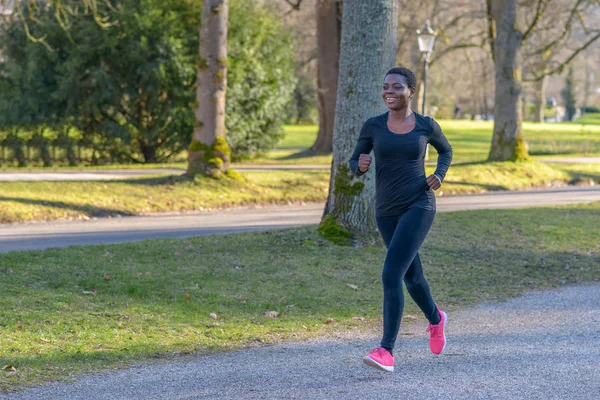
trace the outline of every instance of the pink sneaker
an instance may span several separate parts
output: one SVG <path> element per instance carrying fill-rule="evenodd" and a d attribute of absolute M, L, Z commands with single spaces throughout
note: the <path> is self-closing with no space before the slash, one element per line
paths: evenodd
<path fill-rule="evenodd" d="M 447 315 L 442 311 L 438 309 L 441 319 L 439 323 L 435 325 L 429 323 L 427 330 L 430 334 L 430 348 L 431 352 L 437 355 L 441 354 L 444 350 L 446 345 L 445 328 L 447 321 Z"/>
<path fill-rule="evenodd" d="M 368 354 L 363 357 L 363 361 L 366 365 L 385 371 L 390 372 L 394 372 L 394 358 L 392 354 L 388 351 L 381 347 L 379 347 L 374 349 Z"/>

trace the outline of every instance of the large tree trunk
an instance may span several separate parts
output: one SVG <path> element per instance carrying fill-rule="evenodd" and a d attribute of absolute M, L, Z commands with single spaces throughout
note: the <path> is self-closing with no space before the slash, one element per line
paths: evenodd
<path fill-rule="evenodd" d="M 336 236 L 342 240 L 350 236 L 356 243 L 376 241 L 374 164 L 363 177 L 357 178 L 350 172 L 348 164 L 363 124 L 368 118 L 382 113 L 385 109 L 380 94 L 381 87 L 385 72 L 394 65 L 397 42 L 398 9 L 396 0 L 372 0 L 368 2 L 360 0 L 346 0 L 344 5 L 338 87 L 334 128 L 333 158 L 329 196 L 323 218 L 319 230 L 327 237 Z"/>
<path fill-rule="evenodd" d="M 213 176 L 217 176 L 229 167 L 230 155 L 225 136 L 225 107 L 227 80 L 227 41 L 229 0 L 204 0 L 201 21 L 200 41 L 198 66 L 196 124 L 191 145 L 189 149 L 187 176 L 194 176 L 199 173 Z"/>
<path fill-rule="evenodd" d="M 341 35 L 341 22 L 342 0 L 316 0 L 317 14 L 318 76 L 319 126 L 318 135 L 310 150 L 321 153 L 332 151 L 333 140 L 334 118 L 339 68 L 339 59 Z"/>
<path fill-rule="evenodd" d="M 494 130 L 491 148 L 489 155 L 489 161 L 516 161 L 528 158 L 528 152 L 522 131 L 521 94 L 521 48 L 523 35 L 521 31 L 517 29 L 517 0 L 491 0 L 491 15 L 495 23 L 496 33 L 494 40 L 495 79 Z"/>
<path fill-rule="evenodd" d="M 535 83 L 536 91 L 536 106 L 534 118 L 534 122 L 544 122 L 544 110 L 546 102 L 546 95 L 547 77 L 545 74 L 540 80 Z"/>

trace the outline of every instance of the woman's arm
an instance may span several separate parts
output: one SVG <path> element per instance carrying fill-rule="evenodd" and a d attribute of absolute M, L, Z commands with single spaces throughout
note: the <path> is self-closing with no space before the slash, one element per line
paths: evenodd
<path fill-rule="evenodd" d="M 358 167 L 358 162 L 361 154 L 369 154 L 373 147 L 373 137 L 372 133 L 371 124 L 369 120 L 363 125 L 358 140 L 353 153 L 349 162 L 350 169 L 355 175 L 360 176 L 367 172 L 361 172 Z"/>
<path fill-rule="evenodd" d="M 452 149 L 447 139 L 443 133 L 438 123 L 432 119 L 432 133 L 430 137 L 429 143 L 435 148 L 438 153 L 437 167 L 434 175 L 440 180 L 440 184 L 444 179 L 452 161 Z"/>

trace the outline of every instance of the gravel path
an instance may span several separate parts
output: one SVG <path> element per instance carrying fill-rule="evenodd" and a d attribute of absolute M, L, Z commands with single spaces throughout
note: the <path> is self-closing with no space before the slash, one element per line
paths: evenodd
<path fill-rule="evenodd" d="M 191 357 L 180 361 L 148 366 L 138 366 L 117 372 L 89 376 L 75 383 L 57 383 L 5 396 L 0 399 L 22 400 L 163 399 L 456 399 L 598 399 L 600 390 L 600 284 L 533 293 L 502 303 L 477 307 L 460 313 L 450 314 L 447 332 L 449 343 L 442 357 L 429 354 L 423 321 L 403 324 L 396 354 L 396 373 L 384 373 L 365 366 L 361 361 L 362 355 L 377 344 L 377 337 L 360 337 L 346 333 L 340 338 L 298 343 L 288 343 L 216 355 Z"/>

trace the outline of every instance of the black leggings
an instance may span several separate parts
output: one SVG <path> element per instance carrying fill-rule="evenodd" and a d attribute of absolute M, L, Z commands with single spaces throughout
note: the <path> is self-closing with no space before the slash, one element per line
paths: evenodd
<path fill-rule="evenodd" d="M 416 208 L 407 210 L 400 215 L 395 216 L 377 217 L 377 224 L 381 235 L 388 249 L 383 269 L 382 278 L 384 290 L 383 316 L 384 322 L 384 331 L 381 346 L 389 349 L 393 349 L 398 334 L 404 306 L 404 297 L 402 281 L 404 281 L 410 295 L 422 311 L 431 324 L 439 324 L 440 318 L 436 305 L 431 296 L 429 286 L 423 274 L 421 261 L 418 251 L 431 227 L 435 216 L 435 211 Z"/>

